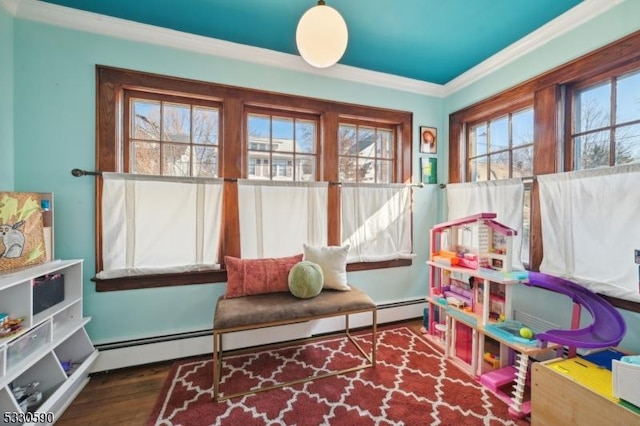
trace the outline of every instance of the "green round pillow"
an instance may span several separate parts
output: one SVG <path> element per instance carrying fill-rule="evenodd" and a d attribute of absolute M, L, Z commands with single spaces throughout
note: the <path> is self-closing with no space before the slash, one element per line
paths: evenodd
<path fill-rule="evenodd" d="M 316 296 L 322 291 L 324 280 L 322 269 L 319 265 L 309 261 L 301 261 L 292 267 L 288 275 L 288 284 L 290 292 L 295 296 L 299 298 L 311 298 Z"/>

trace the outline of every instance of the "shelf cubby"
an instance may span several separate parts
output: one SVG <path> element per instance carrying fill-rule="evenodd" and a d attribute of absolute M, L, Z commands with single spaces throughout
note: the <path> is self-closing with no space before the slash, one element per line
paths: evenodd
<path fill-rule="evenodd" d="M 56 420 L 89 380 L 89 372 L 98 355 L 84 327 L 91 319 L 83 316 L 82 295 L 83 285 L 82 260 L 57 260 L 28 268 L 0 273 L 0 313 L 6 313 L 11 318 L 24 318 L 19 331 L 0 339 L 0 411 L 19 413 L 22 409 L 12 390 L 17 386 L 38 382 L 37 391 L 42 392 L 42 398 L 38 404 L 28 408 L 29 412 L 36 410 L 53 414 Z M 59 274 L 64 277 L 64 294 L 56 293 L 54 299 L 37 299 L 53 305 L 34 304 L 34 284 L 41 285 L 48 278 Z M 74 369 L 66 371 L 63 367 L 62 361 L 72 360 Z M 44 306 L 43 310 L 37 312 L 36 306 Z M 0 424 L 4 424 L 4 419 L 0 419 Z"/>

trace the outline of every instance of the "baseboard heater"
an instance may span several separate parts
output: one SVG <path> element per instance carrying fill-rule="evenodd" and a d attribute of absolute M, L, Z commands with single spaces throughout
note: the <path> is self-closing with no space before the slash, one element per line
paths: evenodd
<path fill-rule="evenodd" d="M 213 329 L 201 330 L 93 345 L 100 353 L 92 369 L 92 373 L 163 361 L 212 353 Z M 225 337 L 225 349 L 237 349 L 314 336 L 341 330 L 345 327 L 342 318 L 330 318 L 271 328 L 268 333 L 263 330 L 232 333 Z M 377 304 L 379 325 L 381 324 L 421 317 L 425 303 L 424 298 Z M 370 316 L 362 316 L 354 315 L 350 320 L 352 328 L 365 327 L 370 324 Z"/>

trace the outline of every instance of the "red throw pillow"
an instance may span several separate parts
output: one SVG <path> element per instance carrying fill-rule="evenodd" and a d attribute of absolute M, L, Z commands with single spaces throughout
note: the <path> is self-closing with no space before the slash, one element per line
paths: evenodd
<path fill-rule="evenodd" d="M 288 276 L 289 272 L 294 265 L 302 261 L 303 254 L 293 256 L 280 258 L 248 259 L 241 259 L 229 256 L 225 256 L 225 261 L 227 273 L 227 285 L 225 298 L 231 298 L 258 294 L 278 292 L 289 292 L 288 281 Z"/>

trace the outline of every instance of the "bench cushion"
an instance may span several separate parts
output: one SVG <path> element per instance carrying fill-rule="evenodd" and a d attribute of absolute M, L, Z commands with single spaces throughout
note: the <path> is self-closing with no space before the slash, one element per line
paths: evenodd
<path fill-rule="evenodd" d="M 214 316 L 214 330 L 220 330 L 241 327 L 255 326 L 268 323 L 293 321 L 318 317 L 335 315 L 352 311 L 374 309 L 376 305 L 369 295 L 352 286 L 350 291 L 342 291 L 325 289 L 316 297 L 309 299 L 299 299 L 289 293 L 275 293 L 255 295 L 225 299 L 223 295 L 218 299 Z"/>

